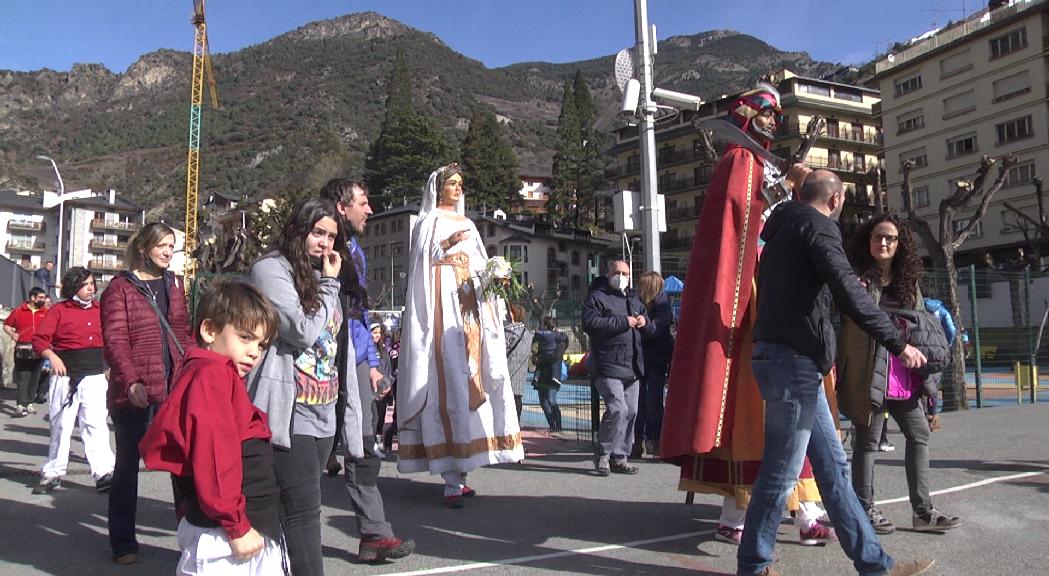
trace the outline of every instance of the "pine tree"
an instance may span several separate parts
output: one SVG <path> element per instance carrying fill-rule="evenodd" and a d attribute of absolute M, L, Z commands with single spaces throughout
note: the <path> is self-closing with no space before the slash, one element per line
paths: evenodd
<path fill-rule="evenodd" d="M 419 112 L 414 108 L 411 89 L 410 74 L 402 53 L 398 51 L 389 83 L 386 105 L 386 111 L 379 135 L 371 145 L 365 165 L 365 180 L 375 199 L 375 203 L 385 207 L 401 204 L 405 200 L 416 201 L 431 171 L 447 162 L 450 156 L 450 148 L 432 118 Z"/>
<path fill-rule="evenodd" d="M 603 182 L 603 172 L 605 161 L 601 153 L 604 148 L 604 138 L 594 130 L 597 108 L 586 82 L 578 69 L 573 80 L 565 82 L 561 110 L 558 122 L 558 143 L 553 164 L 554 195 L 551 199 L 554 219 L 562 224 L 570 224 L 577 228 L 584 224 L 584 220 L 596 224 L 597 213 L 595 201 L 596 191 Z"/>
<path fill-rule="evenodd" d="M 498 208 L 509 210 L 511 197 L 520 187 L 517 158 L 507 138 L 504 130 L 493 113 L 483 110 L 477 110 L 472 116 L 467 136 L 463 143 L 461 160 L 467 192 L 465 200 L 471 209 L 480 209 L 485 206 L 489 211 Z"/>

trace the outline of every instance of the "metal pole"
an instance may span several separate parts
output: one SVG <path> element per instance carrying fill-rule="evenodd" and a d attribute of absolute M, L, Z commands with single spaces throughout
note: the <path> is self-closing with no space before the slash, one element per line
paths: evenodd
<path fill-rule="evenodd" d="M 1037 386 L 1038 382 L 1036 352 L 1033 336 L 1034 329 L 1031 316 L 1031 296 L 1030 289 L 1031 285 L 1030 270 L 1029 266 L 1024 268 L 1025 303 L 1026 329 L 1028 348 L 1030 352 L 1029 357 L 1029 364 L 1030 402 L 1033 404 L 1037 403 Z"/>
<path fill-rule="evenodd" d="M 975 365 L 976 408 L 983 408 L 982 379 L 982 371 L 978 317 L 976 301 L 976 290 L 975 265 L 969 265 L 969 296 L 971 311 L 971 324 L 973 340 L 973 344 L 975 352 Z"/>
<path fill-rule="evenodd" d="M 60 280 L 62 276 L 63 258 L 63 236 L 64 214 L 64 183 L 59 171 L 56 161 L 51 157 L 43 155 L 37 155 L 38 159 L 49 161 L 54 169 L 59 185 L 59 211 L 58 234 L 58 244 L 56 258 L 56 280 Z"/>
<path fill-rule="evenodd" d="M 636 42 L 635 55 L 641 76 L 641 120 L 639 124 L 639 138 L 641 150 L 642 198 L 641 203 L 642 235 L 647 270 L 661 272 L 659 234 L 658 228 L 659 218 L 657 196 L 658 195 L 655 137 L 655 116 L 657 109 L 652 98 L 653 83 L 652 74 L 652 42 L 647 16 L 647 0 L 635 0 L 635 22 Z"/>

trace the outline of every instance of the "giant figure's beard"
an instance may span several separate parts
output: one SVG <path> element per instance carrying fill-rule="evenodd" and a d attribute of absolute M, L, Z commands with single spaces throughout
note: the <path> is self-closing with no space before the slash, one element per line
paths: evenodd
<path fill-rule="evenodd" d="M 765 128 L 759 128 L 752 122 L 749 126 L 750 130 L 757 136 L 760 142 L 770 142 L 774 140 L 775 136 L 775 130 L 770 128 L 772 124 Z"/>

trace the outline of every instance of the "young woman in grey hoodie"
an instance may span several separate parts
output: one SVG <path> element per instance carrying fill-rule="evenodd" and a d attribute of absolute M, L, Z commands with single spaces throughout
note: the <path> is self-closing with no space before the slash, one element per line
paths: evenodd
<path fill-rule="evenodd" d="M 320 477 L 333 443 L 336 426 L 335 405 L 338 389 L 337 336 L 343 321 L 338 295 L 340 286 L 338 278 L 343 261 L 338 248 L 345 245 L 334 204 L 327 200 L 311 196 L 295 205 L 276 244 L 254 263 L 249 273 L 251 281 L 272 302 L 279 316 L 278 336 L 259 365 L 249 377 L 249 390 L 254 404 L 267 413 L 274 447 L 274 465 L 284 511 L 284 529 L 292 572 L 297 576 L 323 575 L 320 517 Z M 348 442 L 351 451 L 361 449 L 358 439 Z M 358 423 L 349 430 L 360 430 Z"/>

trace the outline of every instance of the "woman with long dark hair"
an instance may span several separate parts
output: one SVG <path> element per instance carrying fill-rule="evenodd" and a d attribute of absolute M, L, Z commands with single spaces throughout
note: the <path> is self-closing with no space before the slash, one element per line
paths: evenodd
<path fill-rule="evenodd" d="M 943 531 L 961 525 L 958 517 L 944 515 L 933 507 L 928 486 L 929 464 L 928 444 L 930 433 L 926 412 L 927 378 L 912 372 L 852 322 L 848 317 L 843 317 L 837 362 L 839 378 L 837 390 L 839 409 L 853 421 L 855 433 L 852 473 L 853 486 L 877 534 L 893 533 L 895 526 L 874 505 L 874 466 L 883 427 L 888 424 L 882 413 L 886 409 L 899 426 L 906 439 L 905 466 L 914 529 L 920 531 Z M 923 270 L 916 243 L 905 221 L 891 213 L 875 217 L 856 231 L 848 255 L 860 279 L 879 306 L 890 315 L 901 310 L 923 310 L 924 304 L 919 286 Z"/>
<path fill-rule="evenodd" d="M 169 270 L 175 246 L 175 232 L 162 222 L 145 224 L 130 240 L 127 249 L 128 270 L 116 276 L 103 292 L 101 299 L 101 320 L 105 343 L 105 359 L 111 370 L 107 398 L 116 440 L 116 463 L 108 506 L 108 528 L 113 558 L 119 565 L 137 563 L 139 546 L 136 537 L 137 490 L 140 455 L 138 446 L 156 409 L 166 400 L 168 391 L 184 360 L 185 351 L 193 345 L 183 282 Z"/>
<path fill-rule="evenodd" d="M 343 321 L 339 298 L 342 258 L 338 247 L 345 245 L 334 202 L 310 196 L 294 205 L 278 241 L 253 264 L 249 273 L 252 283 L 271 301 L 279 317 L 278 336 L 249 377 L 249 392 L 255 405 L 267 413 L 274 447 L 274 466 L 284 514 L 284 530 L 292 573 L 298 576 L 323 575 L 320 515 L 321 496 L 320 483 L 321 472 L 331 450 L 336 430 L 336 401 L 338 393 L 337 337 Z M 348 447 L 360 451 L 360 445 Z"/>

